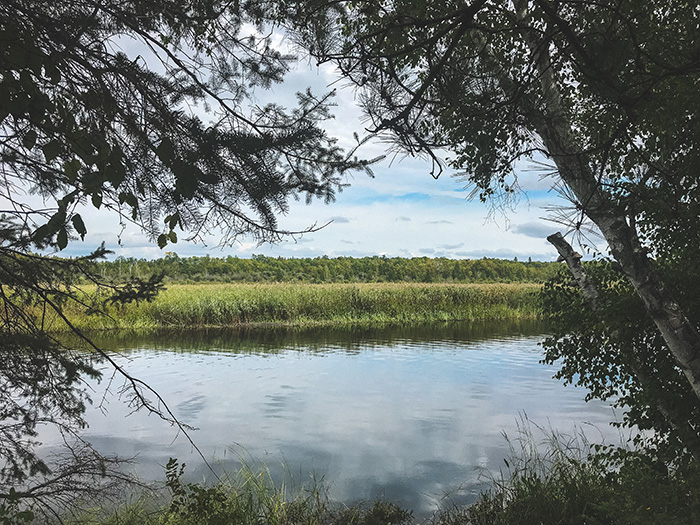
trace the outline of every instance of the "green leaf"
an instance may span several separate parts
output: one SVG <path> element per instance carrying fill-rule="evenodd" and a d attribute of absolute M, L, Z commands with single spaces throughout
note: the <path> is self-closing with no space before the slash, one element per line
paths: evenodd
<path fill-rule="evenodd" d="M 79 172 L 82 166 L 81 162 L 75 158 L 70 161 L 64 163 L 63 166 L 64 171 L 69 181 L 73 182 L 77 180 Z"/>
<path fill-rule="evenodd" d="M 157 240 L 158 248 L 162 249 L 167 245 L 168 241 L 168 236 L 164 234 L 160 234 Z"/>
<path fill-rule="evenodd" d="M 50 233 L 50 229 L 48 224 L 44 224 L 35 230 L 32 236 L 34 242 L 41 243 L 46 240 Z"/>
<path fill-rule="evenodd" d="M 124 166 L 119 160 L 113 161 L 108 164 L 105 172 L 105 179 L 109 181 L 115 189 L 125 180 L 126 176 L 126 170 Z"/>
<path fill-rule="evenodd" d="M 72 223 L 75 229 L 80 236 L 83 241 L 87 232 L 84 222 L 82 218 L 79 214 L 75 214 L 72 218 Z"/>
<path fill-rule="evenodd" d="M 176 212 L 171 215 L 166 216 L 164 220 L 164 223 L 168 225 L 170 230 L 172 231 L 178 224 L 180 220 L 180 217 L 178 212 Z"/>
<path fill-rule="evenodd" d="M 62 198 L 57 201 L 61 210 L 66 210 L 68 206 L 74 202 L 79 195 L 79 191 L 76 189 L 67 194 Z"/>
<path fill-rule="evenodd" d="M 57 237 L 57 245 L 60 250 L 62 250 L 67 246 L 68 242 L 68 236 L 65 227 L 62 227 L 59 231 Z"/>
<path fill-rule="evenodd" d="M 83 171 L 82 178 L 82 183 L 85 191 L 89 193 L 96 191 L 101 190 L 104 182 L 103 172 L 91 170 L 88 169 Z"/>
<path fill-rule="evenodd" d="M 87 134 L 81 133 L 74 138 L 72 142 L 72 148 L 74 152 L 82 158 L 85 162 L 90 162 L 94 153 L 94 147 L 93 142 Z"/>
<path fill-rule="evenodd" d="M 175 152 L 173 143 L 168 138 L 164 138 L 161 142 L 156 148 L 155 152 L 159 159 L 167 166 L 169 166 L 173 160 L 175 156 Z"/>
<path fill-rule="evenodd" d="M 189 165 L 182 162 L 178 162 L 172 167 L 176 177 L 176 181 L 175 190 L 185 199 L 193 198 L 199 187 L 199 175 L 202 171 L 197 168 Z"/>
<path fill-rule="evenodd" d="M 52 234 L 58 231 L 61 226 L 65 223 L 66 219 L 66 204 L 64 200 L 59 200 L 58 203 L 59 207 L 58 211 L 51 216 L 47 224 L 50 229 L 50 233 Z"/>
<path fill-rule="evenodd" d="M 120 192 L 118 197 L 120 204 L 126 203 L 134 209 L 138 208 L 138 199 L 133 193 L 129 192 Z"/>
<path fill-rule="evenodd" d="M 50 162 L 57 158 L 61 153 L 61 143 L 56 140 L 52 140 L 42 146 L 42 150 L 45 158 L 47 162 Z"/>
<path fill-rule="evenodd" d="M 37 132 L 33 129 L 29 129 L 25 134 L 22 139 L 23 146 L 27 149 L 32 149 L 36 143 L 38 137 Z"/>
<path fill-rule="evenodd" d="M 177 235 L 175 231 L 170 231 L 168 235 L 168 237 L 171 243 L 177 243 Z"/>
<path fill-rule="evenodd" d="M 101 192 L 95 192 L 94 194 L 93 192 L 91 199 L 92 203 L 95 207 L 95 208 L 99 209 L 101 206 L 103 198 Z"/>

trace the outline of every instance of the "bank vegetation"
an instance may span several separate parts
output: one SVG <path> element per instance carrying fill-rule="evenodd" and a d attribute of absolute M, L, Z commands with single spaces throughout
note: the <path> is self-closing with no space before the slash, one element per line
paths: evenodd
<path fill-rule="evenodd" d="M 403 325 L 436 322 L 535 318 L 541 315 L 539 295 L 542 286 L 533 283 L 467 284 L 389 283 L 324 284 L 265 283 L 250 284 L 227 284 L 169 285 L 151 301 L 135 302 L 109 308 L 108 315 L 89 315 L 89 310 L 66 307 L 66 313 L 74 325 L 84 330 L 147 330 L 167 328 L 174 329 L 272 325 L 297 326 Z M 101 291 L 87 286 L 84 290 L 86 303 L 100 302 Z M 56 330 L 66 325 L 55 319 Z M 46 319 L 46 326 L 50 328 L 54 320 Z"/>

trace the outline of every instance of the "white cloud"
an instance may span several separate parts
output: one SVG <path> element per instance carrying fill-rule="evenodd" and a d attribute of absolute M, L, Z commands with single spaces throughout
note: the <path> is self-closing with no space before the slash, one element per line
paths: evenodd
<path fill-rule="evenodd" d="M 528 222 L 520 224 L 511 225 L 511 230 L 515 233 L 538 239 L 545 238 L 555 232 L 557 229 L 556 225 L 542 221 L 540 222 Z"/>
<path fill-rule="evenodd" d="M 440 249 L 445 250 L 456 250 L 463 247 L 464 245 L 463 241 L 462 243 L 450 245 L 444 245 L 440 246 Z"/>

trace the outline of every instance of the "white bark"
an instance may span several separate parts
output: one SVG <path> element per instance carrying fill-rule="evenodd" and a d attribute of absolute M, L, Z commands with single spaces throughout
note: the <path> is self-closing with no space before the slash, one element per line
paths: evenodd
<path fill-rule="evenodd" d="M 688 320 L 680 306 L 663 282 L 639 240 L 635 229 L 627 223 L 624 211 L 618 208 L 598 183 L 589 157 L 579 145 L 573 130 L 572 120 L 562 99 L 557 80 L 552 68 L 547 43 L 542 41 L 540 36 L 528 27 L 526 11 L 520 9 L 517 16 L 522 24 L 523 36 L 532 53 L 539 76 L 539 83 L 545 98 L 543 107 L 530 109 L 530 117 L 558 169 L 559 175 L 583 206 L 586 214 L 600 229 L 614 257 L 638 294 L 696 395 L 700 400 L 700 334 L 694 325 Z"/>
<path fill-rule="evenodd" d="M 581 256 L 573 250 L 571 246 L 564 238 L 561 233 L 558 232 L 547 237 L 548 241 L 555 246 L 560 255 L 560 258 L 565 262 L 582 292 L 591 309 L 595 310 L 597 306 L 598 292 L 595 286 L 588 276 L 581 263 Z"/>
<path fill-rule="evenodd" d="M 580 257 L 560 233 L 550 235 L 547 239 L 557 250 L 560 254 L 562 259 L 567 265 L 577 285 L 582 292 L 591 310 L 596 311 L 599 292 L 581 264 Z M 669 424 L 676 429 L 681 440 L 696 461 L 700 462 L 700 446 L 698 433 L 689 421 L 678 413 L 665 397 L 661 396 L 656 399 L 656 407 Z M 654 388 L 658 391 L 663 389 L 662 378 L 648 372 L 647 368 L 636 353 L 632 352 L 627 356 L 630 368 L 641 384 Z M 616 333 L 614 338 L 619 338 Z"/>

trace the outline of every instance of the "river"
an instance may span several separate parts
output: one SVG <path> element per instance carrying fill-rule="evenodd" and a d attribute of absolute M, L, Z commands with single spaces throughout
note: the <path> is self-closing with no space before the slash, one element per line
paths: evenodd
<path fill-rule="evenodd" d="M 237 469 L 242 460 L 254 467 L 263 462 L 274 476 L 301 485 L 313 477 L 324 480 L 331 498 L 348 503 L 363 499 L 385 498 L 411 508 L 419 517 L 431 513 L 439 505 L 470 503 L 488 484 L 488 474 L 503 471 L 510 446 L 504 436 L 516 437 L 525 417 L 535 424 L 568 434 L 583 431 L 592 442 L 618 443 L 618 432 L 608 424 L 616 417 L 610 407 L 600 402 L 584 402 L 585 391 L 551 379 L 557 368 L 541 364 L 542 326 L 536 323 L 488 323 L 402 329 L 286 331 L 279 330 L 187 332 L 100 341 L 130 373 L 157 389 L 181 421 L 199 428 L 190 435 L 210 464 L 218 471 Z M 102 452 L 136 457 L 136 473 L 147 479 L 163 479 L 163 467 L 171 456 L 186 464 L 189 480 L 213 479 L 210 471 L 184 436 L 154 416 L 141 412 L 129 415 L 129 409 L 113 395 L 107 397 L 102 410 L 92 406 L 88 411 L 89 428 L 83 435 Z M 93 400 L 99 401 L 108 382 L 106 378 L 94 388 Z M 111 383 L 112 392 L 122 383 Z"/>

